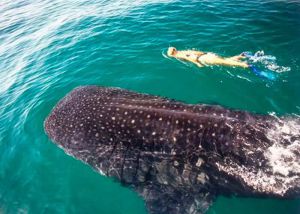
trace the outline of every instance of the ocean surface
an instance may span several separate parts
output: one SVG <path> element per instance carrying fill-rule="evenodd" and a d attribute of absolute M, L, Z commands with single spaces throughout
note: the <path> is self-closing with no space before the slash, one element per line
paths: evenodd
<path fill-rule="evenodd" d="M 279 115 L 290 114 L 300 115 L 300 2 L 296 0 L 211 0 L 137 0 L 133 1 L 119 0 L 1 0 L 0 5 L 0 213 L 8 214 L 23 213 L 62 213 L 147 214 L 143 200 L 131 190 L 93 171 L 90 167 L 67 155 L 47 138 L 43 128 L 43 121 L 57 102 L 72 89 L 81 85 L 115 86 L 140 92 L 163 96 L 191 103 L 207 103 L 220 104 L 227 107 L 265 114 L 275 113 Z M 248 50 L 253 53 L 260 51 L 265 52 L 251 62 L 261 69 L 275 74 L 277 78 L 273 81 L 264 79 L 245 69 L 222 67 L 207 67 L 201 68 L 166 57 L 166 51 L 169 46 L 174 46 L 180 49 L 194 49 L 214 52 L 223 56 L 232 56 Z M 280 200 L 236 197 L 228 198 L 219 196 L 210 209 L 208 214 L 300 214 L 300 200 Z"/>

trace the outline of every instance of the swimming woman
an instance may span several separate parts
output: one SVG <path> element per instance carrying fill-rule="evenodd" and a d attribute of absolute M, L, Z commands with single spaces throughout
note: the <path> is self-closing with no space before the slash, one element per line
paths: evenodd
<path fill-rule="evenodd" d="M 169 57 L 173 57 L 177 59 L 189 61 L 195 64 L 200 67 L 214 65 L 229 66 L 236 67 L 249 68 L 257 76 L 271 80 L 275 80 L 276 76 L 272 73 L 264 71 L 259 70 L 257 67 L 240 60 L 247 58 L 247 54 L 245 53 L 231 57 L 225 57 L 227 58 L 222 57 L 210 52 L 206 52 L 191 50 L 185 50 L 179 51 L 174 47 L 169 47 L 167 53 Z"/>
<path fill-rule="evenodd" d="M 178 50 L 174 47 L 169 47 L 167 53 L 169 57 L 173 57 L 182 60 L 190 61 L 200 67 L 212 65 L 233 66 L 245 68 L 249 68 L 251 66 L 244 62 L 240 60 L 246 57 L 243 54 L 231 57 L 224 58 L 210 52 L 205 52 L 190 50 L 184 50 L 180 51 Z"/>

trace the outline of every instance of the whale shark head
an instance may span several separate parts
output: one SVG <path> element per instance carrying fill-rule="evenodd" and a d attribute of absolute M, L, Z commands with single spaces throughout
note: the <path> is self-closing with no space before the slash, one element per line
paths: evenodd
<path fill-rule="evenodd" d="M 108 88 L 92 86 L 78 87 L 60 101 L 45 121 L 45 130 L 49 137 L 68 154 L 90 165 L 103 175 L 111 177 L 125 185 L 134 188 L 144 199 L 150 213 L 204 213 L 217 194 L 285 198 L 293 198 L 300 196 L 300 127 L 299 118 L 295 117 L 280 118 L 270 115 L 257 115 L 246 112 L 226 109 L 219 106 L 201 105 L 189 105 L 177 101 L 150 95 L 142 94 L 116 88 Z"/>

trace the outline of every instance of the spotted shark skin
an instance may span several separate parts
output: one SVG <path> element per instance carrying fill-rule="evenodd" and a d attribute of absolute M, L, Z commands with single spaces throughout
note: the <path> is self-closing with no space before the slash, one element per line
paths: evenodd
<path fill-rule="evenodd" d="M 45 131 L 52 140 L 68 154 L 88 164 L 101 174 L 110 177 L 133 189 L 144 198 L 149 214 L 185 214 L 183 213 L 196 214 L 204 213 L 218 194 L 257 197 L 295 198 L 300 196 L 300 119 L 295 116 L 276 117 L 275 115 L 259 115 L 246 112 L 227 109 L 216 105 L 191 105 L 161 97 L 137 93 L 117 88 L 109 88 L 93 86 L 77 87 L 60 101 L 52 111 L 44 123 Z"/>

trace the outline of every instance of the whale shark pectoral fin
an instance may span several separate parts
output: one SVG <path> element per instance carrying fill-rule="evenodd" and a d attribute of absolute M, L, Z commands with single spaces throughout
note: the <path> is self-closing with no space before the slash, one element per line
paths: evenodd
<path fill-rule="evenodd" d="M 137 190 L 144 199 L 146 203 L 147 209 L 150 214 L 171 214 L 169 213 L 176 214 L 203 214 L 207 211 L 213 200 L 214 196 L 207 191 L 199 190 L 201 191 L 190 191 L 186 189 L 182 190 L 183 189 L 173 187 L 168 185 L 161 185 L 157 186 L 149 185 L 150 186 L 143 187 Z"/>

